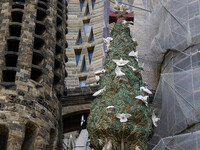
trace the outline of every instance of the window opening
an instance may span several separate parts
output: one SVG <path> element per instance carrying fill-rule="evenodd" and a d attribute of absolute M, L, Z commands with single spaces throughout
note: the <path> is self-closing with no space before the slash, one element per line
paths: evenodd
<path fill-rule="evenodd" d="M 0 125 L 0 150 L 7 150 L 7 148 L 8 134 L 9 130 L 8 129 L 5 125 Z"/>
<path fill-rule="evenodd" d="M 21 33 L 21 26 L 19 25 L 10 25 L 9 28 L 10 36 L 13 36 L 20 37 Z"/>
<path fill-rule="evenodd" d="M 82 49 L 76 49 L 74 50 L 75 52 L 76 64 L 78 67 L 78 64 L 81 54 Z"/>
<path fill-rule="evenodd" d="M 28 150 L 32 149 L 34 141 L 36 137 L 36 131 L 37 127 L 32 123 L 30 122 L 26 124 L 25 129 L 25 134 L 24 139 L 21 150 Z"/>
<path fill-rule="evenodd" d="M 7 54 L 6 56 L 5 54 L 6 66 L 9 67 L 16 67 L 17 66 L 17 62 L 18 56 L 13 54 Z"/>
<path fill-rule="evenodd" d="M 82 44 L 82 40 L 81 31 L 79 29 L 79 32 L 77 40 L 77 44 Z"/>
<path fill-rule="evenodd" d="M 94 50 L 94 47 L 90 47 L 92 48 L 88 48 L 89 63 L 91 64 L 91 62 Z"/>
<path fill-rule="evenodd" d="M 17 22 L 22 23 L 23 12 L 19 11 L 14 11 L 10 13 L 12 14 L 11 15 L 12 19 L 11 18 L 12 22 Z"/>
<path fill-rule="evenodd" d="M 86 83 L 86 81 L 87 77 L 80 77 L 79 80 L 80 87 L 85 87 Z"/>
<path fill-rule="evenodd" d="M 15 82 L 16 71 L 14 70 L 3 70 L 3 82 Z"/>
<path fill-rule="evenodd" d="M 41 54 L 34 52 L 33 53 L 32 64 L 40 66 L 43 64 L 43 56 Z"/>
<path fill-rule="evenodd" d="M 83 62 L 82 66 L 81 71 L 86 71 L 87 70 L 86 65 L 85 57 L 83 58 Z"/>
<path fill-rule="evenodd" d="M 18 52 L 19 48 L 19 40 L 13 39 L 8 39 L 7 42 L 8 51 L 11 51 Z"/>
<path fill-rule="evenodd" d="M 42 79 L 42 71 L 36 68 L 32 67 L 31 70 L 31 79 L 37 82 L 40 82 Z"/>

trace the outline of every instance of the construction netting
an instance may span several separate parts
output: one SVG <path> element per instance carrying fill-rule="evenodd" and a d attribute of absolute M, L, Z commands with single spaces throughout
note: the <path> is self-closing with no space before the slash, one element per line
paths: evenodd
<path fill-rule="evenodd" d="M 149 84 L 153 81 L 159 80 L 158 79 L 157 71 L 154 70 L 160 70 L 160 64 L 161 64 L 166 53 L 170 50 L 174 50 L 182 52 L 191 46 L 200 43 L 200 30 L 199 26 L 200 22 L 200 4 L 198 0 L 143 0 L 143 4 L 147 7 L 145 8 L 153 12 L 146 12 L 145 19 L 143 26 L 136 32 L 132 35 L 138 40 L 139 47 L 138 45 L 139 55 L 139 62 L 144 62 L 146 66 L 145 70 L 148 74 L 143 73 L 145 78 L 151 78 L 149 79 L 145 79 L 151 89 L 155 88 L 157 86 L 152 86 Z M 137 21 L 137 15 L 135 15 L 135 21 Z M 147 70 L 152 69 L 153 67 L 152 73 Z M 134 25 L 132 28 L 134 29 Z"/>
<path fill-rule="evenodd" d="M 171 136 L 166 138 L 164 138 L 161 140 L 160 141 L 153 149 L 154 150 L 199 150 L 200 148 L 200 133 L 198 130 L 197 132 L 184 134 L 175 136 Z"/>
<path fill-rule="evenodd" d="M 152 52 L 152 54 L 159 63 L 163 60 L 163 56 L 167 50 L 171 49 L 175 49 L 181 51 L 182 51 L 189 47 L 189 46 L 198 44 L 200 40 L 200 30 L 199 26 L 200 22 L 200 5 L 199 1 L 195 0 L 157 0 L 156 5 L 154 2 L 154 8 L 151 14 L 147 12 L 146 19 L 144 25 L 135 35 L 136 39 L 139 36 L 143 36 L 143 40 L 139 42 L 139 47 L 142 46 L 142 49 L 146 49 L 146 51 Z M 140 30 L 143 30 L 145 35 L 141 34 Z M 146 2 L 147 4 L 150 2 Z"/>
<path fill-rule="evenodd" d="M 153 105 L 155 109 L 156 114 L 160 117 L 160 121 L 157 128 L 155 129 L 155 133 L 152 139 L 149 144 L 153 147 L 157 144 L 159 140 L 163 141 L 162 137 L 163 138 L 180 134 L 190 132 L 189 130 L 194 131 L 198 130 L 199 126 L 195 126 L 200 123 L 200 70 L 199 66 L 200 62 L 200 54 L 198 46 L 193 46 L 195 47 L 189 49 L 183 53 L 172 53 L 165 56 L 165 62 L 163 62 L 164 66 L 163 72 L 171 72 L 169 73 L 165 73 L 161 74 L 161 78 L 153 101 Z"/>
<path fill-rule="evenodd" d="M 152 10 L 152 13 L 146 12 L 144 25 L 136 32 L 133 35 L 139 43 L 138 49 L 139 51 L 139 62 L 149 62 L 145 72 L 149 68 L 155 68 L 150 70 L 154 73 L 147 74 L 148 78 L 151 78 L 149 85 L 156 74 L 155 69 L 160 68 L 162 72 L 153 103 L 156 110 L 156 113 L 161 119 L 155 132 L 153 139 L 150 141 L 150 145 L 155 146 L 161 139 L 161 141 L 165 139 L 169 136 L 173 136 L 185 133 L 192 127 L 195 132 L 195 125 L 200 122 L 200 67 L 199 69 L 200 61 L 199 45 L 200 41 L 200 0 L 143 0 L 146 9 Z M 156 146 L 163 145 L 160 143 Z M 138 19 L 136 15 L 134 19 Z"/>
<path fill-rule="evenodd" d="M 196 123 L 200 122 L 200 99 L 199 101 L 200 93 L 200 68 L 195 68 L 197 69 L 191 69 L 191 70 L 173 73 L 166 73 L 162 75 L 161 76 L 161 80 L 159 86 L 159 90 L 158 90 L 156 95 L 154 101 L 157 105 L 157 106 L 161 105 L 161 115 L 160 113 L 161 120 L 156 130 L 156 133 L 158 133 L 160 137 L 164 137 L 177 134 L 182 132 L 182 131 Z"/>

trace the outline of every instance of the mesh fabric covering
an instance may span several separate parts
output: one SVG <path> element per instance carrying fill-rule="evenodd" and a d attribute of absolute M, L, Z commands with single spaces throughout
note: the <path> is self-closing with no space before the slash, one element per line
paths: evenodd
<path fill-rule="evenodd" d="M 152 149 L 155 150 L 199 150 L 200 148 L 200 133 L 199 131 L 197 132 L 185 134 L 174 136 L 169 137 L 161 139 L 159 143 Z"/>
<path fill-rule="evenodd" d="M 161 119 L 159 123 L 157 128 L 156 128 L 154 136 L 151 142 L 155 144 L 162 138 L 179 134 L 183 133 L 190 128 L 194 128 L 196 124 L 200 123 L 200 103 L 199 99 L 200 95 L 200 87 L 199 89 L 200 81 L 200 68 L 194 68 L 186 71 L 170 73 L 166 73 L 161 75 L 161 79 L 154 99 L 154 104 L 157 108 L 161 108 L 161 111 L 157 110 L 157 112 Z"/>
<path fill-rule="evenodd" d="M 181 51 L 183 51 L 192 45 L 200 44 L 200 30 L 199 26 L 200 20 L 200 4 L 198 0 L 146 0 L 148 4 L 152 1 L 154 5 L 153 13 L 147 13 L 146 18 L 144 25 L 134 36 L 139 39 L 141 36 L 143 40 L 139 41 L 139 49 L 143 49 L 149 53 L 154 59 L 154 61 L 161 63 L 164 55 L 167 50 L 171 49 L 175 49 Z"/>

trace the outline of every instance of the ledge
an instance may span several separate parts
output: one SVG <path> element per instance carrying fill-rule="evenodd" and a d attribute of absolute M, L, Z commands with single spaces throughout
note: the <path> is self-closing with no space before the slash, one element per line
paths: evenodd
<path fill-rule="evenodd" d="M 61 98 L 61 100 L 63 107 L 67 106 L 83 104 L 87 104 L 92 102 L 95 98 L 96 97 L 92 96 L 94 92 L 96 92 L 97 91 L 99 86 L 97 85 L 98 86 L 93 86 L 81 87 L 83 88 L 79 87 L 71 89 L 68 89 L 67 91 L 67 95 Z"/>

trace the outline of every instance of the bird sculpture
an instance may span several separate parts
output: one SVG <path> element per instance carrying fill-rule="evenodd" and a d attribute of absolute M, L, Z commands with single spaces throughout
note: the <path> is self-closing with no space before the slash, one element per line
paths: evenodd
<path fill-rule="evenodd" d="M 124 27 L 128 28 L 130 24 L 131 24 L 135 23 L 133 21 L 129 21 L 123 20 L 122 23 L 124 26 Z"/>
<path fill-rule="evenodd" d="M 139 95 L 140 96 L 136 96 L 135 98 L 142 101 L 148 108 L 148 104 L 147 100 L 149 96 L 145 96 Z"/>
<path fill-rule="evenodd" d="M 123 4 L 120 5 L 117 0 L 115 0 L 115 2 L 114 9 L 118 11 L 122 11 L 121 12 L 125 11 L 129 9 L 129 7 Z"/>
<path fill-rule="evenodd" d="M 106 44 L 107 48 L 106 53 L 108 53 L 111 48 L 111 41 L 114 39 L 110 37 L 108 37 L 105 39 L 106 38 L 103 39 Z"/>
<path fill-rule="evenodd" d="M 99 90 L 92 95 L 95 96 L 102 95 L 104 92 L 106 87 L 104 87 L 104 88 Z"/>
<path fill-rule="evenodd" d="M 125 73 L 122 72 L 120 68 L 120 67 L 117 66 L 115 70 L 116 76 L 116 77 L 120 77 L 125 76 Z"/>
<path fill-rule="evenodd" d="M 97 82 L 100 80 L 100 76 L 97 76 L 96 74 L 95 78 Z"/>
<path fill-rule="evenodd" d="M 102 69 L 97 71 L 93 74 L 97 75 L 100 75 L 105 73 L 105 69 Z"/>
<path fill-rule="evenodd" d="M 138 58 L 138 51 L 134 52 L 136 51 L 131 51 L 129 54 L 130 57 Z"/>
<path fill-rule="evenodd" d="M 138 46 L 138 43 L 136 39 L 135 38 L 131 39 L 133 40 L 135 46 Z"/>
<path fill-rule="evenodd" d="M 127 119 L 131 117 L 131 114 L 126 114 L 122 113 L 122 114 L 117 113 L 116 116 L 119 120 L 120 118 L 120 122 L 127 122 L 129 120 Z"/>
<path fill-rule="evenodd" d="M 140 67 L 138 68 L 137 69 L 132 66 L 129 65 L 127 66 L 131 68 L 133 72 L 140 72 L 141 68 Z"/>
<path fill-rule="evenodd" d="M 103 141 L 101 139 L 97 139 L 99 143 L 100 146 L 103 146 Z"/>
<path fill-rule="evenodd" d="M 82 126 L 85 121 L 84 116 L 83 114 L 81 117 L 81 121 L 80 125 Z"/>
<path fill-rule="evenodd" d="M 114 106 L 107 106 L 106 109 L 107 113 L 112 113 L 115 108 Z"/>
<path fill-rule="evenodd" d="M 140 92 L 144 94 L 147 93 L 148 94 L 152 94 L 152 92 L 146 87 L 140 87 Z"/>
<path fill-rule="evenodd" d="M 160 119 L 159 117 L 158 119 L 153 111 L 152 118 L 153 124 L 156 128 L 158 124 L 158 122 Z"/>
<path fill-rule="evenodd" d="M 115 59 L 113 59 L 113 62 L 115 62 L 117 66 L 122 67 L 126 65 L 128 62 L 129 64 L 129 60 L 123 60 L 121 57 L 119 60 Z"/>
<path fill-rule="evenodd" d="M 108 140 L 108 143 L 107 141 L 102 150 L 112 150 L 112 144 L 111 140 Z"/>
<path fill-rule="evenodd" d="M 140 149 L 136 144 L 135 150 L 140 150 Z"/>

